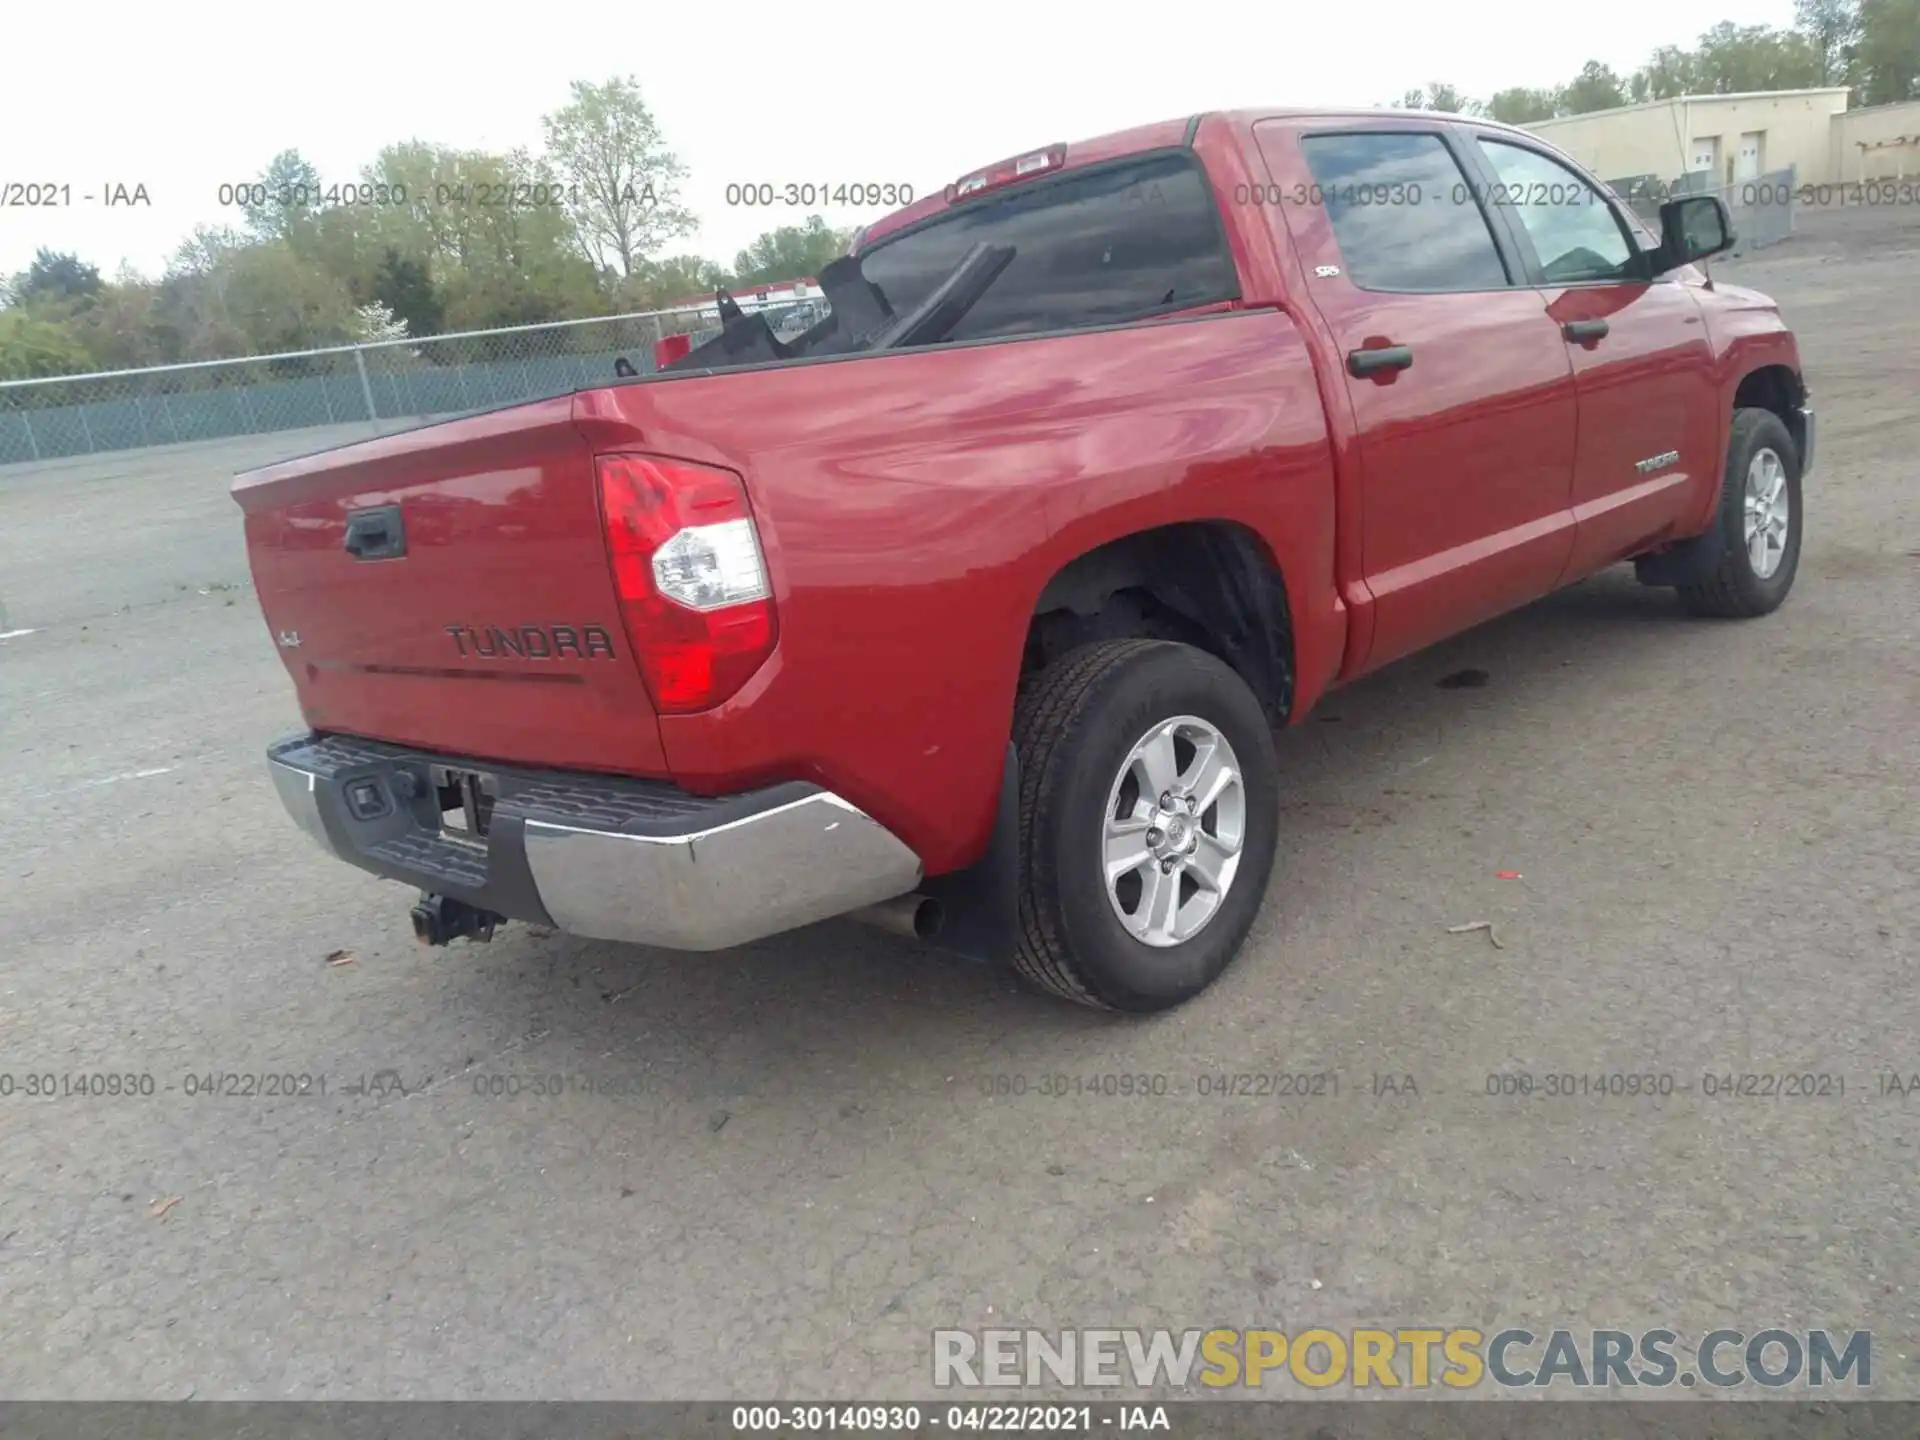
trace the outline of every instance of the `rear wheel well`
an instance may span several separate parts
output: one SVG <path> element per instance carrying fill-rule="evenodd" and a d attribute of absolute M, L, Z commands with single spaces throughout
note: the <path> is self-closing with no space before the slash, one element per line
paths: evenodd
<path fill-rule="evenodd" d="M 1165 639 L 1192 645 L 1225 661 L 1248 683 L 1274 727 L 1284 725 L 1292 707 L 1294 688 L 1293 636 L 1282 574 L 1262 541 L 1244 525 L 1221 521 L 1171 525 L 1122 537 L 1076 558 L 1056 574 L 1041 593 L 1030 621 L 1022 666 L 1022 681 L 1071 649 L 1096 641 L 1129 638 Z"/>
<path fill-rule="evenodd" d="M 1802 407 L 1807 399 L 1803 380 L 1790 366 L 1770 365 L 1752 371 L 1740 380 L 1733 402 L 1735 412 L 1748 408 L 1769 410 L 1780 418 L 1803 457 L 1805 452 L 1805 424 Z"/>

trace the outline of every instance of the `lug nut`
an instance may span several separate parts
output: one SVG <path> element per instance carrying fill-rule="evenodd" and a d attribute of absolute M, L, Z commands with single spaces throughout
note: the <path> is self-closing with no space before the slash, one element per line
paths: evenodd
<path fill-rule="evenodd" d="M 1173 806 L 1173 798 L 1171 792 L 1163 792 L 1159 800 L 1159 808 L 1163 810 L 1170 810 Z"/>
<path fill-rule="evenodd" d="M 1146 840 L 1149 845 L 1156 845 L 1161 843 L 1164 838 L 1164 832 L 1157 828 L 1151 828 L 1147 831 Z"/>
<path fill-rule="evenodd" d="M 1172 872 L 1174 868 L 1174 861 L 1170 859 L 1161 860 L 1161 869 L 1164 875 Z"/>

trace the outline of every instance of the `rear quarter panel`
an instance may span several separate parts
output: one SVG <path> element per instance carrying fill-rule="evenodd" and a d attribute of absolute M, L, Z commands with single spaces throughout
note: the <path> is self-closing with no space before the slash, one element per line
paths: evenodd
<path fill-rule="evenodd" d="M 1302 339 L 1285 315 L 1265 310 L 1066 335 L 637 383 L 576 396 L 575 420 L 595 451 L 639 449 L 732 468 L 747 481 L 780 612 L 777 653 L 734 699 L 709 712 L 660 720 L 668 764 L 681 785 L 713 791 L 780 778 L 808 779 L 833 789 L 899 833 L 934 875 L 970 863 L 984 848 L 992 822 L 1028 622 L 1046 582 L 1071 559 L 1105 542 L 1156 525 L 1203 519 L 1238 520 L 1262 538 L 1283 570 L 1295 618 L 1300 675 L 1321 676 L 1338 660 L 1339 620 L 1332 582 L 1333 492 L 1325 421 Z"/>

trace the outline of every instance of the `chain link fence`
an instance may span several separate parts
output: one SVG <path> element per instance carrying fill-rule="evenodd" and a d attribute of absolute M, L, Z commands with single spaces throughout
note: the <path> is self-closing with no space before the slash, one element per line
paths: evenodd
<path fill-rule="evenodd" d="M 1717 194 L 1727 206 L 1737 239 L 1733 254 L 1765 248 L 1790 237 L 1794 228 L 1797 171 L 1790 167 L 1743 181 L 1717 183 L 1713 171 L 1689 171 L 1669 181 L 1653 175 L 1631 176 L 1609 182 L 1609 186 L 1632 210 L 1658 232 L 1660 205 L 1666 200 L 1685 195 Z"/>
<path fill-rule="evenodd" d="M 655 369 L 654 346 L 667 335 L 690 334 L 695 345 L 719 331 L 717 310 L 706 306 L 216 361 L 0 383 L 0 465 L 344 423 L 444 418 L 609 383 L 622 356 L 643 374 Z M 824 313 L 824 300 L 762 307 L 778 334 L 788 338 Z"/>

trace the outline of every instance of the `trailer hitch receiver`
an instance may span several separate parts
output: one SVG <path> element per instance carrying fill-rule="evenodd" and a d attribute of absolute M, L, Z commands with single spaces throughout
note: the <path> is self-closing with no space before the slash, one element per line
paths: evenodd
<path fill-rule="evenodd" d="M 455 939 L 464 937 L 483 942 L 490 942 L 495 928 L 506 918 L 453 898 L 424 892 L 410 912 L 416 939 L 426 946 L 445 946 Z"/>

